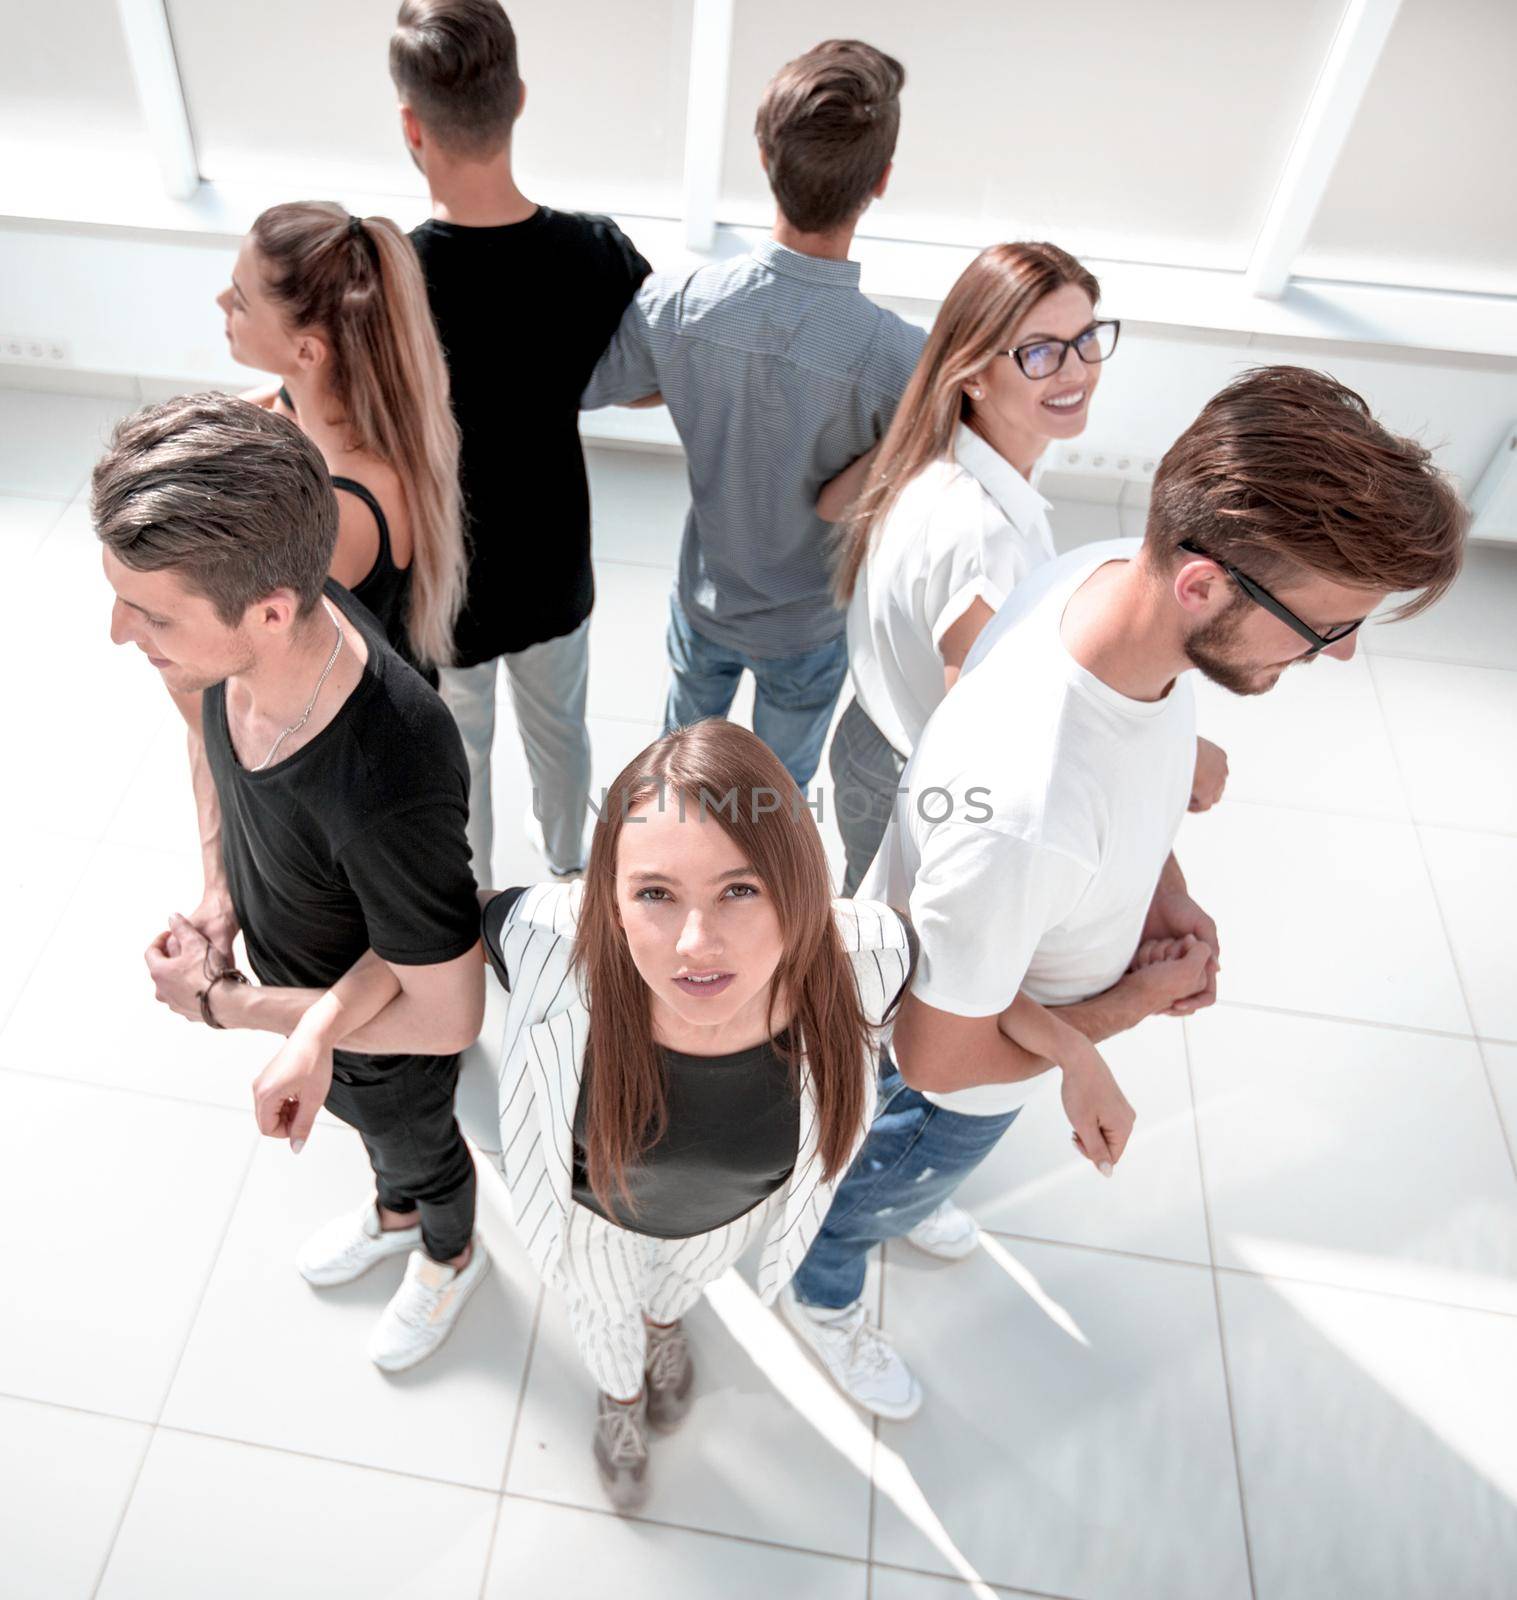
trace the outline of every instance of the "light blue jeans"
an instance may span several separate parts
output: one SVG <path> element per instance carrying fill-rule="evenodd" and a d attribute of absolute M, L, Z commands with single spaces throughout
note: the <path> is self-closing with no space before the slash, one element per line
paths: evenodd
<path fill-rule="evenodd" d="M 882 1058 L 877 1116 L 854 1162 L 835 1192 L 831 1207 L 792 1283 L 798 1300 L 818 1308 L 841 1309 L 856 1302 L 864 1291 L 868 1253 L 878 1243 L 907 1233 L 946 1200 L 989 1153 L 1018 1114 L 1016 1110 L 993 1116 L 968 1115 L 946 1110 L 905 1085 L 888 1054 Z"/>
<path fill-rule="evenodd" d="M 472 667 L 442 669 L 439 690 L 459 727 L 469 767 L 470 795 L 468 834 L 475 876 L 482 885 L 492 885 L 493 815 L 490 768 L 495 722 L 498 667 L 503 664 L 533 789 L 533 808 L 541 823 L 549 866 L 561 873 L 584 866 L 583 838 L 591 783 L 591 748 L 586 719 L 589 618 L 570 633 Z"/>
<path fill-rule="evenodd" d="M 816 772 L 826 734 L 847 673 L 846 635 L 801 655 L 770 659 L 756 658 L 709 640 L 694 630 L 676 596 L 672 596 L 667 645 L 673 675 L 664 716 L 664 732 L 712 717 L 725 717 L 730 710 L 743 670 L 751 671 L 755 680 L 754 731 L 781 761 L 804 794 Z"/>

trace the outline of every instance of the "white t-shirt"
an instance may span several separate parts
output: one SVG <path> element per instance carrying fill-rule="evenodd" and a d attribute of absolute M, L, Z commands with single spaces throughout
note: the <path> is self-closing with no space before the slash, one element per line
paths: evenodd
<path fill-rule="evenodd" d="M 1061 641 L 1060 626 L 1069 597 L 1100 565 L 1135 555 L 1137 539 L 1086 546 L 1057 559 L 1011 600 L 985 631 L 994 635 L 932 717 L 906 770 L 888 832 L 858 894 L 908 909 L 921 943 L 913 993 L 928 1005 L 965 1017 L 999 1014 L 1022 989 L 1044 1005 L 1070 1004 L 1107 990 L 1126 970 L 1191 793 L 1197 743 L 1189 677 L 1181 677 L 1164 699 L 1151 703 L 1128 699 L 1078 664 Z M 958 1113 L 998 1114 L 1025 1102 L 1030 1083 L 984 1085 L 930 1097 Z"/>
<path fill-rule="evenodd" d="M 898 754 L 909 757 L 927 720 L 944 697 L 944 663 L 938 649 L 943 635 L 979 597 L 994 611 L 1031 570 L 1053 559 L 1054 549 L 1047 517 L 1049 502 L 980 436 L 961 424 L 954 439 L 952 458 L 931 462 L 906 486 L 875 535 L 848 608 L 847 633 L 853 689 L 860 704 Z"/>

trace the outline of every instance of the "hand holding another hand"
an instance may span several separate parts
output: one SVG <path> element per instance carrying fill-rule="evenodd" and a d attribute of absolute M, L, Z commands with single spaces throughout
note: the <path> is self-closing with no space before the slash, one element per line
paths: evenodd
<path fill-rule="evenodd" d="M 187 1020 L 202 1022 L 199 996 L 219 969 L 208 942 L 191 923 L 178 914 L 170 914 L 168 928 L 159 934 L 148 948 L 144 958 L 154 982 L 156 999 Z"/>
<path fill-rule="evenodd" d="M 1127 977 L 1147 992 L 1152 1013 L 1183 1017 L 1215 1001 L 1217 963 L 1211 946 L 1192 933 L 1176 938 L 1159 938 L 1146 941 L 1138 947 Z"/>
<path fill-rule="evenodd" d="M 208 890 L 200 903 L 187 919 L 208 942 L 219 958 L 221 968 L 234 966 L 234 942 L 241 929 L 229 895 Z"/>

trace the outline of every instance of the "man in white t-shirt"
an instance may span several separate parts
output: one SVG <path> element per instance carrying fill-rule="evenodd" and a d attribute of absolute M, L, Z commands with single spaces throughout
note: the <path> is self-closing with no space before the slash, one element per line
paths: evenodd
<path fill-rule="evenodd" d="M 908 1417 L 920 1402 L 920 1387 L 899 1355 L 867 1320 L 861 1298 L 869 1249 L 907 1232 L 949 1197 L 1013 1121 L 1033 1079 L 1057 1065 L 1076 1148 L 1109 1177 L 1130 1135 L 1134 1116 L 1104 1061 L 1089 1047 L 1155 1014 L 1185 1015 L 1215 1000 L 1219 945 L 1216 927 L 1191 897 L 1170 848 L 1190 797 L 1196 751 L 1191 667 L 1238 694 L 1262 694 L 1296 661 L 1353 655 L 1356 628 L 1392 592 L 1410 595 L 1399 616 L 1432 604 L 1458 573 L 1465 523 L 1464 509 L 1423 448 L 1376 424 L 1361 398 L 1324 375 L 1287 366 L 1249 372 L 1215 397 L 1166 456 L 1156 476 L 1146 538 L 1083 547 L 1041 569 L 997 612 L 917 743 L 886 838 L 859 892 L 909 910 L 920 941 L 920 961 L 897 1018 L 876 1121 L 785 1301 L 786 1314 L 846 1393 L 883 1417 Z M 1017 1043 L 1029 1002 L 1055 1009 L 1045 1021 L 1079 1046 L 1048 1060 Z"/>

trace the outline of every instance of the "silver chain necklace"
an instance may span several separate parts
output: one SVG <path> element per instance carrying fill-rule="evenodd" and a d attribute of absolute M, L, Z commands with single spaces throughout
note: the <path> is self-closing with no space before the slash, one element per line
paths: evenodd
<path fill-rule="evenodd" d="M 327 602 L 323 600 L 323 606 L 334 625 L 337 637 L 331 654 L 318 680 L 312 695 L 299 719 L 284 729 L 278 736 L 263 761 L 249 770 L 256 772 L 262 771 L 269 766 L 285 740 L 306 725 L 321 690 L 336 662 L 344 641 L 343 631 Z"/>

